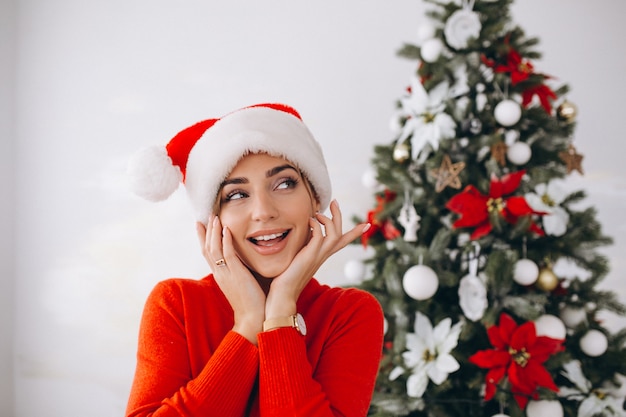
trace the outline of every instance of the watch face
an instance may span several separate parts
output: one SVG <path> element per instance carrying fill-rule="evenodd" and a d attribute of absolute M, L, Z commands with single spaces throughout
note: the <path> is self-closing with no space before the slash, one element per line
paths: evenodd
<path fill-rule="evenodd" d="M 296 322 L 297 328 L 302 335 L 306 335 L 307 331 L 306 324 L 301 314 L 298 313 L 296 316 Z"/>

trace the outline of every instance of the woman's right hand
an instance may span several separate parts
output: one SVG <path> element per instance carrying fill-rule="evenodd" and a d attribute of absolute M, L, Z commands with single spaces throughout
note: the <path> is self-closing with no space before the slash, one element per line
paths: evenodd
<path fill-rule="evenodd" d="M 265 314 L 265 304 L 266 298 L 262 289 L 247 267 L 243 264 L 235 251 L 230 230 L 222 227 L 220 220 L 217 216 L 211 216 L 206 227 L 198 221 L 196 228 L 202 252 L 210 267 L 217 283 L 229 302 L 234 312 L 234 322 L 233 331 L 237 332 L 256 345 L 257 341 L 257 334 L 262 331 Z"/>

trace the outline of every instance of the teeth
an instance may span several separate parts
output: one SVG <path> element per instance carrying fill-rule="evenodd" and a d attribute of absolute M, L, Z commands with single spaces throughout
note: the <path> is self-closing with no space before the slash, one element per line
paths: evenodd
<path fill-rule="evenodd" d="M 260 236 L 253 238 L 257 241 L 266 241 L 278 238 L 282 236 L 283 236 L 284 233 L 276 233 L 274 234 Z"/>

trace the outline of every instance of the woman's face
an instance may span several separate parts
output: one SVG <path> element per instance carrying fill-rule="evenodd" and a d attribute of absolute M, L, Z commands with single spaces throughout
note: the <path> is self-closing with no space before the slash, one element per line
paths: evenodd
<path fill-rule="evenodd" d="M 298 169 L 285 159 L 264 154 L 250 154 L 243 158 L 224 181 L 218 195 L 221 207 L 219 214 L 222 225 L 232 232 L 235 249 L 241 259 L 252 271 L 265 278 L 273 278 L 284 272 L 296 255 L 309 240 L 310 236 L 309 220 L 319 208 L 319 204 L 312 195 Z"/>

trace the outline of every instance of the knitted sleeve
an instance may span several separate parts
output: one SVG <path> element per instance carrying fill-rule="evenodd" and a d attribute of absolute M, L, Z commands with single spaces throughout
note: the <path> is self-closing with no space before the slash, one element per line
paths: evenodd
<path fill-rule="evenodd" d="M 140 327 L 136 370 L 126 413 L 127 417 L 150 416 L 158 417 L 173 416 L 197 417 L 204 416 L 243 416 L 258 373 L 258 349 L 240 335 L 232 331 L 227 334 L 198 375 L 194 377 L 191 370 L 190 350 L 186 336 L 186 312 L 180 288 L 165 281 L 157 285 L 148 298 L 144 310 Z M 207 332 L 211 329 L 191 329 L 190 331 Z"/>
<path fill-rule="evenodd" d="M 382 351 L 383 329 L 383 317 L 380 305 L 372 295 L 362 291 L 350 291 L 348 296 L 338 301 L 327 311 L 328 315 L 334 315 L 333 325 L 321 335 L 308 335 L 304 337 L 323 337 L 323 351 L 314 369 L 308 360 L 304 338 L 294 328 L 281 328 L 259 334 L 259 393 L 261 413 L 264 417 L 293 416 L 314 416 L 318 417 L 335 416 L 366 416 L 369 408 Z"/>

